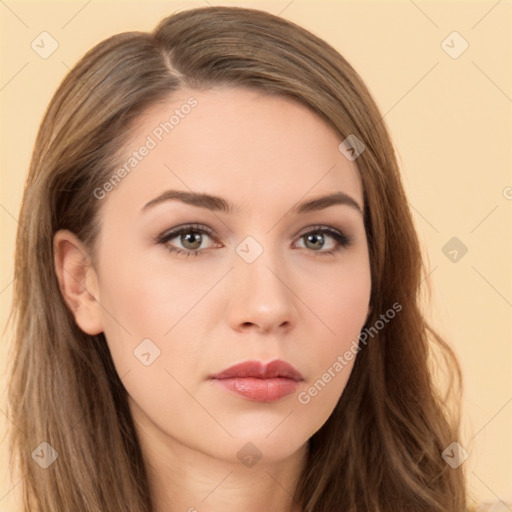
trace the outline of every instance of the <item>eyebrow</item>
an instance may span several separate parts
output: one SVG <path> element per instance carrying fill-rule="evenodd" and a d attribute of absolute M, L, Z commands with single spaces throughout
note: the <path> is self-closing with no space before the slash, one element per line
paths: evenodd
<path fill-rule="evenodd" d="M 204 193 L 193 192 L 178 190 L 167 190 L 144 205 L 140 212 L 142 213 L 161 203 L 173 200 L 177 200 L 190 205 L 228 214 L 240 214 L 240 209 L 230 202 L 220 197 Z M 295 214 L 302 214 L 321 210 L 334 205 L 346 205 L 355 209 L 363 215 L 362 208 L 355 199 L 343 192 L 336 192 L 331 194 L 315 198 L 298 204 L 292 208 L 291 212 Z"/>

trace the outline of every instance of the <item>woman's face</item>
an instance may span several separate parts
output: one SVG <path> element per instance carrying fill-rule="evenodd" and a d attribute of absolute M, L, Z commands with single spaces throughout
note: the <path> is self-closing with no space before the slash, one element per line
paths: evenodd
<path fill-rule="evenodd" d="M 93 294 L 99 303 L 93 313 L 98 330 L 104 331 L 118 373 L 127 389 L 135 423 L 159 444 L 176 443 L 220 459 L 233 460 L 256 447 L 265 461 L 282 459 L 297 451 L 326 422 L 344 389 L 354 362 L 343 355 L 354 348 L 368 313 L 371 283 L 368 249 L 363 220 L 363 191 L 357 167 L 338 150 L 341 139 L 309 109 L 283 97 L 271 97 L 241 88 L 221 88 L 204 91 L 180 90 L 166 103 L 155 106 L 141 118 L 115 172 L 116 177 L 95 193 L 102 214 Z M 282 359 L 301 373 L 302 380 L 294 381 L 280 377 L 260 382 L 246 378 L 222 383 L 210 377 L 229 367 L 249 360 L 265 363 Z M 337 193 L 342 200 L 300 205 Z M 170 190 L 184 193 L 181 201 Z M 200 193 L 219 199 L 199 198 Z"/>

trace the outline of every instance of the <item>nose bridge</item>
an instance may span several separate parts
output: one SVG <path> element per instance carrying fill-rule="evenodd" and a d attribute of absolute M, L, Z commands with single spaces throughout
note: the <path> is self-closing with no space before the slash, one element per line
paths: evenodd
<path fill-rule="evenodd" d="M 250 323 L 256 325 L 263 330 L 268 330 L 284 325 L 294 324 L 296 316 L 294 296 L 290 289 L 291 285 L 286 268 L 285 256 L 277 245 L 270 247 L 272 236 L 260 236 L 258 241 L 255 237 L 247 236 L 236 248 L 236 256 L 234 266 L 234 287 L 232 296 L 231 315 L 230 321 L 234 328 Z"/>

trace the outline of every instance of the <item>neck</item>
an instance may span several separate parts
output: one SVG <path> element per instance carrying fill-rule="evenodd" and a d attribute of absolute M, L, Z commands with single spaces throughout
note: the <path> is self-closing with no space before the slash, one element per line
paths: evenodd
<path fill-rule="evenodd" d="M 236 457 L 231 456 L 221 459 L 203 451 L 183 444 L 160 430 L 156 436 L 152 427 L 136 421 L 139 439 L 144 456 L 155 512 L 224 512 L 228 510 L 234 512 L 302 512 L 299 503 L 293 498 L 297 485 L 305 464 L 308 451 L 308 444 L 301 445 L 300 449 L 285 458 L 264 463 L 263 458 L 250 467 L 246 466 Z"/>

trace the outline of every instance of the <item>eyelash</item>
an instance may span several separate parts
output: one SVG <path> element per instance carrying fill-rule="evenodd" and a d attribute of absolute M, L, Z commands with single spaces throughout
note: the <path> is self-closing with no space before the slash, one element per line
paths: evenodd
<path fill-rule="evenodd" d="M 165 233 L 161 235 L 155 240 L 157 243 L 165 245 L 169 252 L 188 257 L 192 255 L 197 256 L 203 254 L 210 249 L 184 250 L 171 246 L 167 245 L 168 241 L 184 233 L 196 233 L 208 235 L 210 238 L 215 239 L 213 230 L 204 226 L 196 224 L 191 224 L 182 226 L 170 232 Z M 303 238 L 311 234 L 326 234 L 335 240 L 337 244 L 335 248 L 327 251 L 310 251 L 316 256 L 326 256 L 333 255 L 340 250 L 349 246 L 353 243 L 353 237 L 327 226 L 313 226 L 310 230 L 300 235 L 299 239 Z"/>

